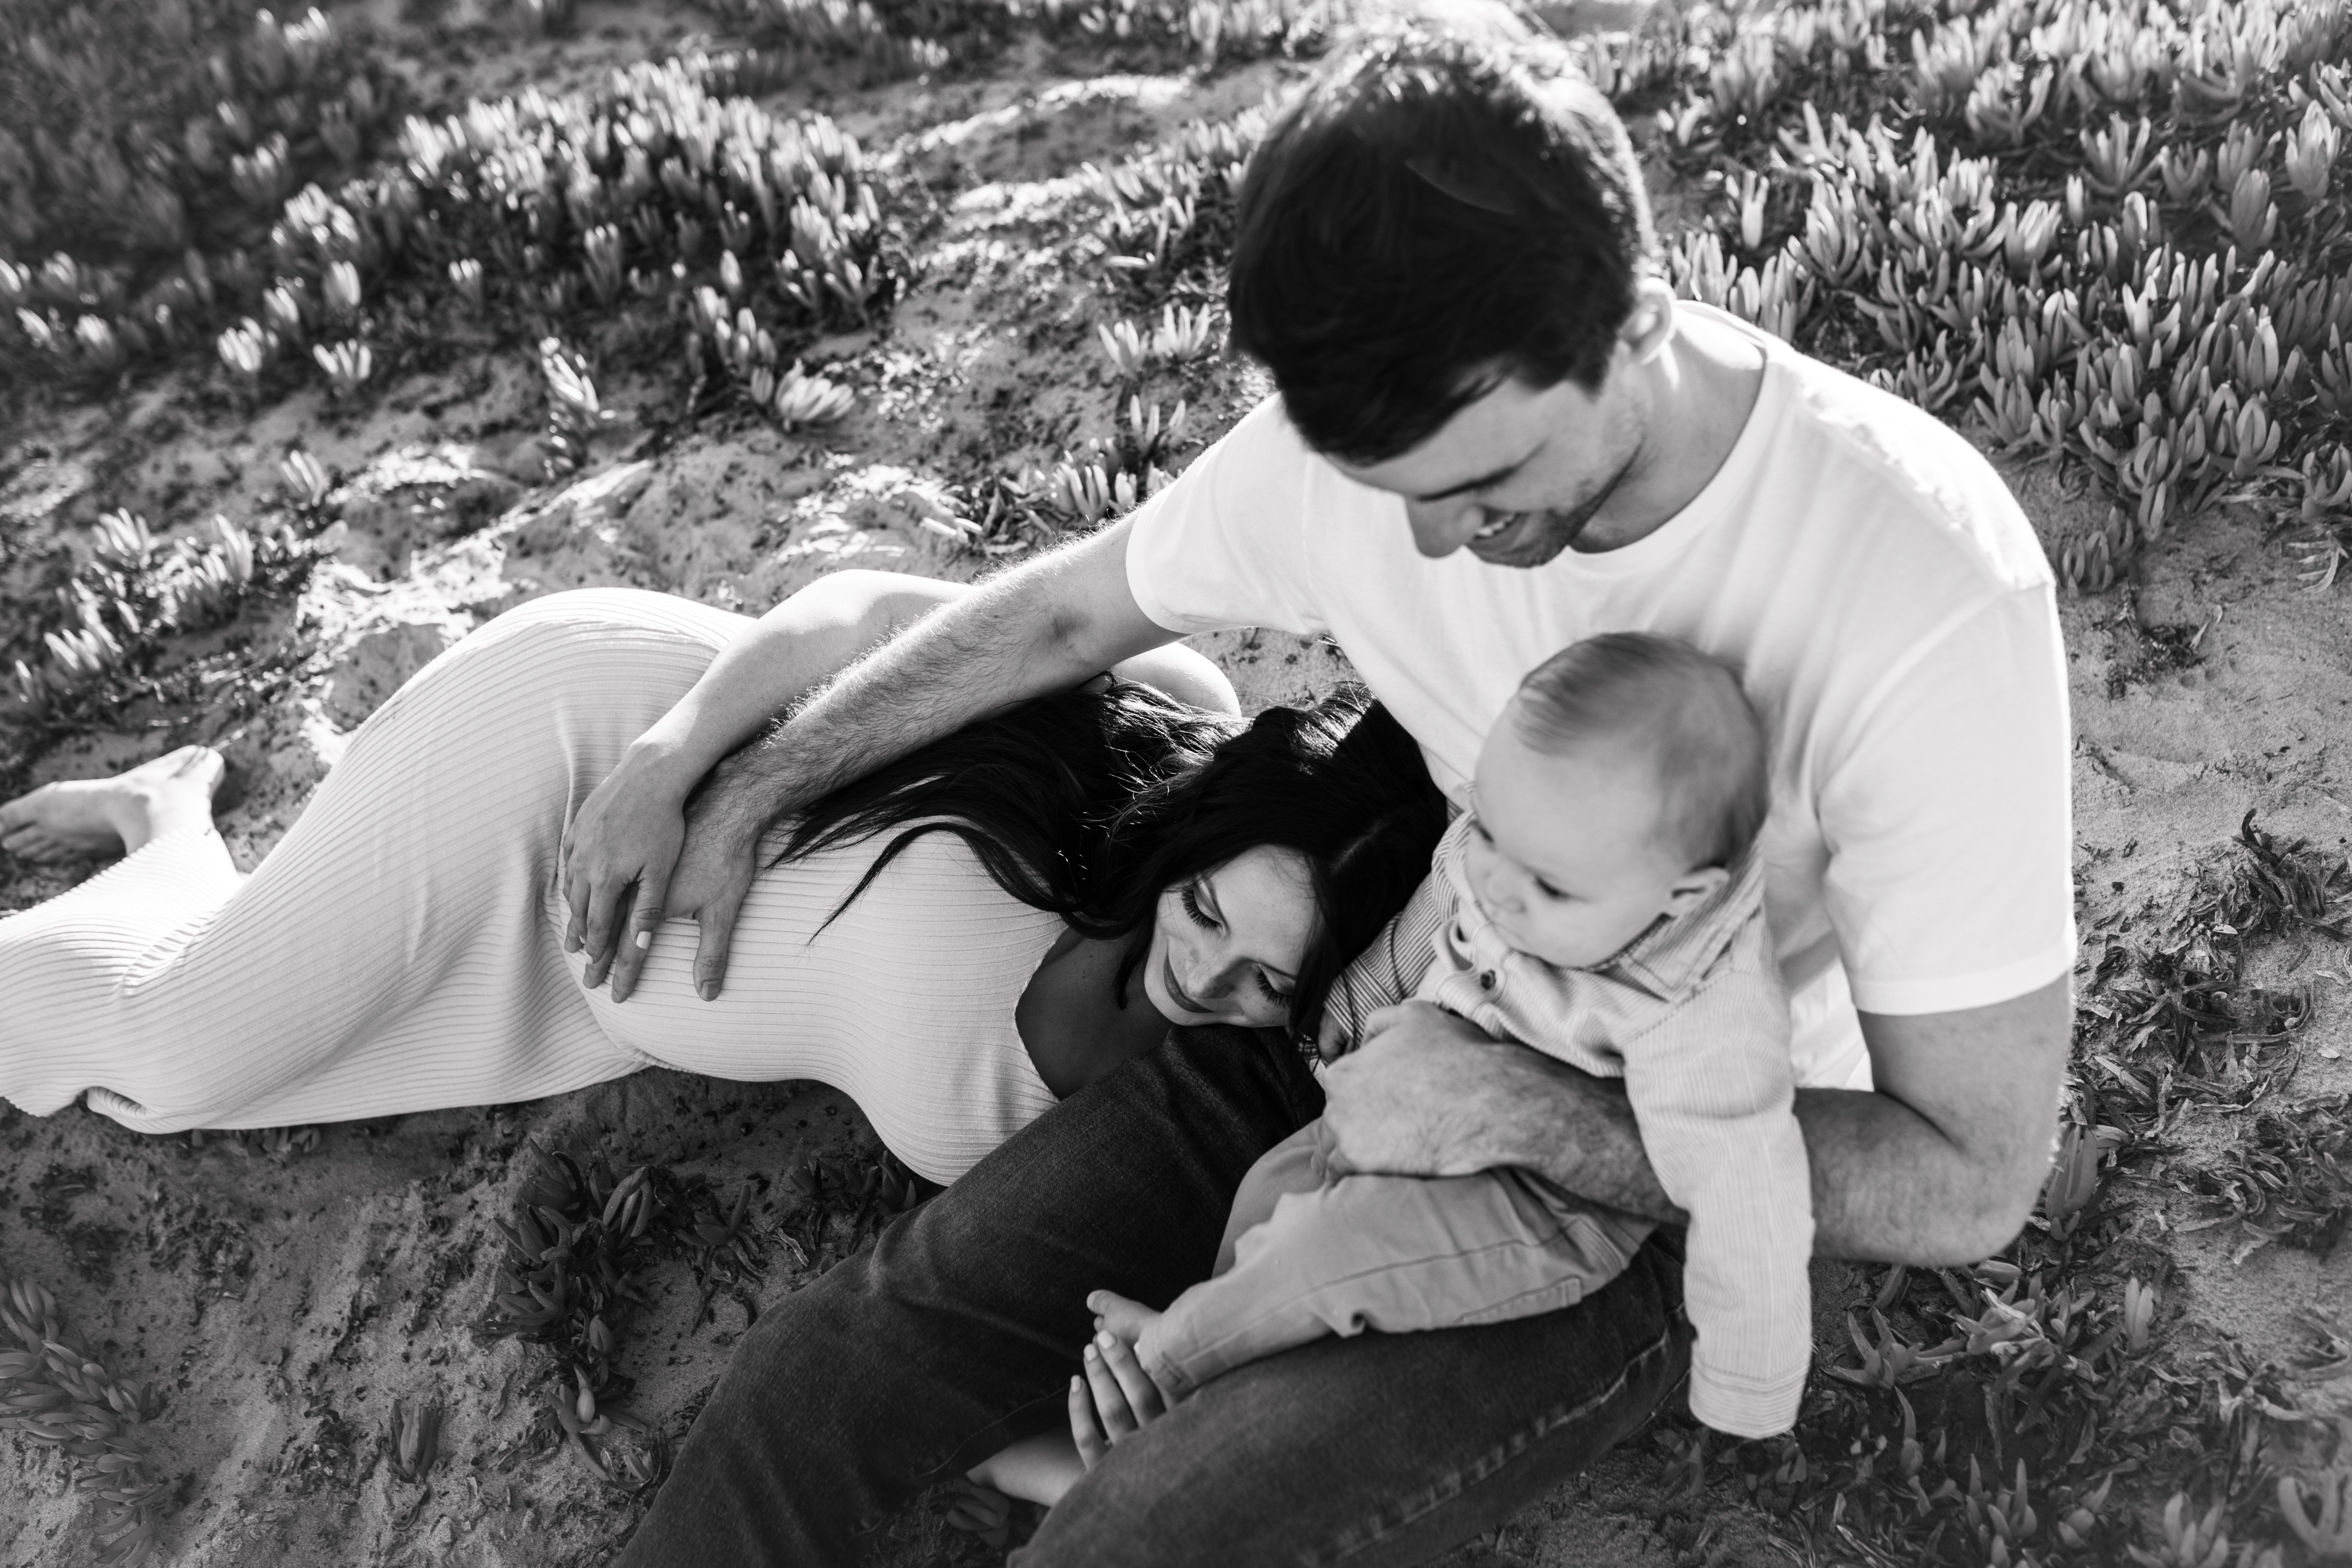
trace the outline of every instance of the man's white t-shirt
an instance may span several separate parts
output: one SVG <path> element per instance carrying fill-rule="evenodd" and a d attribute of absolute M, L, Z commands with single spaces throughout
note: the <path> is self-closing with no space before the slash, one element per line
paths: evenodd
<path fill-rule="evenodd" d="M 1773 740 L 1772 805 L 1763 835 L 1769 922 L 1798 1026 L 1800 1077 L 1811 1083 L 1867 1082 L 1852 1010 L 1913 1016 L 1975 1008 L 2022 995 L 2069 972 L 2074 961 L 2068 689 L 2051 570 L 2025 517 L 1992 468 L 1958 435 L 1919 409 L 1811 359 L 1724 313 L 1678 301 L 1757 342 L 1766 360 L 1757 405 L 1720 470 L 1687 506 L 1648 536 L 1604 553 L 1567 552 L 1538 569 L 1490 566 L 1464 551 L 1433 561 L 1416 552 L 1400 497 L 1356 482 L 1305 446 L 1275 398 L 1257 408 L 1133 516 L 1126 567 L 1135 601 L 1152 620 L 1180 635 L 1248 625 L 1332 637 L 1372 691 L 1421 742 L 1434 778 L 1461 800 L 1485 734 L 1526 671 L 1573 641 L 1619 629 L 1669 634 L 1737 664 Z"/>

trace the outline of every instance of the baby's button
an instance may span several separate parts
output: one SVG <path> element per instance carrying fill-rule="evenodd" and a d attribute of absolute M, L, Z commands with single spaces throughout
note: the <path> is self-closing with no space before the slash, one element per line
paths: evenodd
<path fill-rule="evenodd" d="M 1478 982 L 1482 989 L 1491 992 L 1496 989 L 1499 982 L 1498 972 L 1491 968 L 1480 970 L 1478 976 Z"/>

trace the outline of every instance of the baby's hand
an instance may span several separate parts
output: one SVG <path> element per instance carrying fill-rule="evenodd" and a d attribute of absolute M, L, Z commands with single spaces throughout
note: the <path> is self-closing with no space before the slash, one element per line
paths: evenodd
<path fill-rule="evenodd" d="M 1457 1038 L 1493 1042 L 1480 1030 L 1430 1001 L 1409 1000 L 1375 1010 L 1365 1020 L 1362 1044 L 1369 1045 L 1392 1031 L 1401 1031 L 1400 1039 L 1417 1044 L 1431 1038 Z"/>
<path fill-rule="evenodd" d="M 1148 1373 L 1134 1348 L 1145 1332 L 1155 1327 L 1162 1314 L 1112 1292 L 1098 1289 L 1088 1297 L 1088 1306 L 1096 1314 L 1097 1332 L 1083 1352 L 1084 1373 L 1072 1379 L 1068 1405 L 1073 1437 L 1085 1468 L 1091 1470 L 1115 1445 L 1162 1415 L 1174 1402 Z"/>
<path fill-rule="evenodd" d="M 1326 1064 L 1335 1061 L 1353 1048 L 1353 1044 L 1336 1010 L 1327 1008 L 1318 1026 L 1317 1047 L 1318 1058 Z"/>

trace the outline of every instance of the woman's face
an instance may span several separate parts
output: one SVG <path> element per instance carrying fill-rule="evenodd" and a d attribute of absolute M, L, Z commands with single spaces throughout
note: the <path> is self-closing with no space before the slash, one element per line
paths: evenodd
<path fill-rule="evenodd" d="M 1262 845 L 1206 873 L 1164 889 L 1159 901 L 1150 947 L 1142 969 L 1146 997 L 1160 1013 L 1177 1025 L 1231 1024 L 1252 1027 L 1286 1027 L 1297 978 L 1317 931 L 1318 919 L 1307 862 L 1296 851 Z"/>

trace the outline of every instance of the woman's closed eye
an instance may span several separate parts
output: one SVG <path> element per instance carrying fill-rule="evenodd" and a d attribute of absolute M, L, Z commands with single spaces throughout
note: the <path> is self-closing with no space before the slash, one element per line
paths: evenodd
<path fill-rule="evenodd" d="M 1213 931 L 1221 929 L 1221 922 L 1203 906 L 1198 881 L 1190 881 L 1180 887 L 1180 901 L 1189 918 L 1203 929 Z M 1276 984 L 1263 968 L 1255 969 L 1253 977 L 1259 989 L 1275 1004 L 1286 1005 L 1292 1000 L 1292 992 Z"/>

